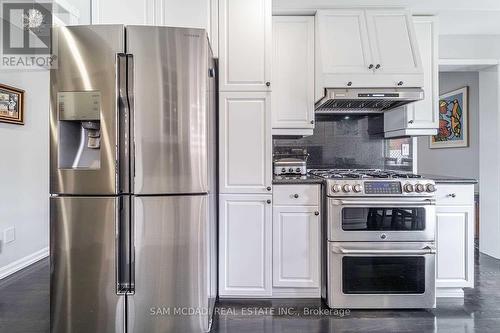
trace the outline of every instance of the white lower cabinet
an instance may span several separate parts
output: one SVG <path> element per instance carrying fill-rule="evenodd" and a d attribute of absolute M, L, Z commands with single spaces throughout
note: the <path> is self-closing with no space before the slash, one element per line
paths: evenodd
<path fill-rule="evenodd" d="M 437 249 L 436 272 L 436 285 L 438 297 L 463 297 L 463 287 L 474 287 L 474 226 L 473 185 L 459 185 L 443 185 L 443 187 L 450 192 L 449 196 L 438 196 L 436 214 L 436 243 Z M 470 198 L 466 202 L 462 202 L 466 197 Z M 439 188 L 438 183 L 438 193 L 441 192 Z M 460 192 L 461 196 L 455 194 Z M 452 200 L 457 199 L 456 203 Z"/>
<path fill-rule="evenodd" d="M 275 203 L 273 207 L 272 267 L 273 285 L 272 291 L 273 297 L 320 297 L 320 226 L 320 218 L 319 197 L 320 185 L 275 185 L 273 191 L 273 195 Z M 308 198 L 304 202 L 303 198 Z M 313 191 L 316 195 L 312 196 Z"/>
<path fill-rule="evenodd" d="M 247 298 L 258 297 L 270 297 L 272 293 L 272 270 L 271 266 L 272 232 L 272 214 L 271 195 L 221 194 L 219 201 L 220 205 L 219 215 L 219 297 L 243 297 Z"/>

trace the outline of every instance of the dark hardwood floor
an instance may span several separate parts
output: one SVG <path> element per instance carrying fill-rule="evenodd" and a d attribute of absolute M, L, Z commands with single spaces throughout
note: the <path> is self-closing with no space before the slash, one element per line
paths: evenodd
<path fill-rule="evenodd" d="M 448 300 L 438 300 L 438 308 L 433 310 L 400 310 L 396 311 L 380 310 L 353 310 L 348 313 L 331 313 L 327 315 L 318 313 L 319 309 L 328 309 L 320 300 L 262 300 L 258 301 L 228 300 L 219 302 L 212 332 L 236 333 L 275 332 L 299 333 L 310 332 L 333 332 L 337 333 L 358 332 L 416 332 L 469 333 L 473 332 L 488 333 L 500 333 L 500 261 L 478 253 L 476 249 L 476 288 L 466 290 L 464 301 Z M 45 259 L 10 277 L 0 281 L 0 333 L 44 333 L 49 331 L 49 261 Z M 258 315 L 249 314 L 259 310 L 263 312 Z M 281 310 L 288 313 L 277 313 Z"/>

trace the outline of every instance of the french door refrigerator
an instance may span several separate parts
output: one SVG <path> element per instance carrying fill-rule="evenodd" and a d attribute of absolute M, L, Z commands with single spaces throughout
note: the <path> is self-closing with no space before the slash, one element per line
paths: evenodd
<path fill-rule="evenodd" d="M 51 70 L 50 151 L 51 287 L 51 332 L 99 332 L 108 333 L 201 332 L 209 330 L 216 293 L 216 140 L 215 113 L 216 97 L 215 66 L 205 30 L 196 29 L 145 26 L 95 25 L 54 28 L 55 48 L 58 58 L 58 67 Z"/>

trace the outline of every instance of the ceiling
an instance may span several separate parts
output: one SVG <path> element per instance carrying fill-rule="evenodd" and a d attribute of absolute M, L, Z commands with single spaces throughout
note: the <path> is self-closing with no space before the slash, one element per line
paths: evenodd
<path fill-rule="evenodd" d="M 312 14 L 317 8 L 348 7 L 368 7 L 377 6 L 402 7 L 409 8 L 415 15 L 438 15 L 440 23 L 440 35 L 500 35 L 500 0 L 273 0 L 273 13 L 280 14 L 290 13 L 303 14 Z"/>

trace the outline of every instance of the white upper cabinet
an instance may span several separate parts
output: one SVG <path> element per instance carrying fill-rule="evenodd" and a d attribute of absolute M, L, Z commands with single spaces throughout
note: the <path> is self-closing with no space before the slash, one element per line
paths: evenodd
<path fill-rule="evenodd" d="M 438 103 L 439 103 L 438 60 L 438 36 L 437 27 L 438 23 L 436 18 L 429 16 L 413 17 L 416 36 L 418 43 L 424 76 L 424 99 L 420 101 L 406 105 L 403 110 L 399 109 L 391 110 L 384 113 L 384 125 L 385 137 L 390 137 L 432 135 L 436 135 L 439 124 Z"/>
<path fill-rule="evenodd" d="M 264 92 L 249 92 L 245 93 L 233 92 L 221 92 L 219 96 L 220 100 L 219 107 L 219 166 L 220 193 L 271 193 L 272 179 L 272 151 L 270 109 L 270 93 Z"/>
<path fill-rule="evenodd" d="M 271 0 L 219 0 L 219 91 L 271 91 L 271 55 L 272 15 Z"/>
<path fill-rule="evenodd" d="M 390 10 L 386 9 L 368 10 L 335 9 L 333 10 L 318 10 L 316 16 L 316 100 L 323 96 L 323 88 L 354 87 L 421 87 L 423 83 L 422 66 L 411 15 L 405 10 Z"/>
<path fill-rule="evenodd" d="M 272 120 L 273 134 L 297 134 L 293 129 L 309 129 L 311 133 L 314 125 L 314 16 L 273 16 L 273 56 L 272 61 L 273 75 L 272 108 Z M 275 130 L 289 130 L 289 132 L 278 132 Z"/>
<path fill-rule="evenodd" d="M 373 70 L 369 68 L 370 62 L 372 57 L 369 44 L 369 38 L 364 10 L 325 10 L 323 11 L 318 11 L 316 16 L 317 24 L 317 38 L 319 49 L 317 49 L 318 63 L 322 69 L 323 73 L 331 74 L 346 73 L 354 73 L 373 74 Z"/>
<path fill-rule="evenodd" d="M 155 2 L 146 0 L 92 0 L 92 24 L 134 24 L 138 25 L 155 24 Z"/>
<path fill-rule="evenodd" d="M 372 53 L 372 58 L 375 65 L 376 73 L 406 74 L 422 73 L 422 66 L 419 53 L 418 44 L 415 35 L 412 18 L 408 12 L 399 10 L 367 10 L 366 15 Z"/>

